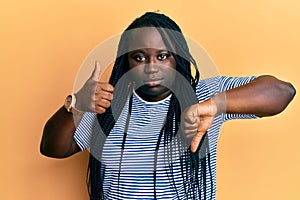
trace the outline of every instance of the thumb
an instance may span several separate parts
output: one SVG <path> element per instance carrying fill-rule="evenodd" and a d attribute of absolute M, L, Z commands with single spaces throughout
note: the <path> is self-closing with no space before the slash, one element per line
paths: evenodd
<path fill-rule="evenodd" d="M 199 132 L 198 131 L 192 140 L 190 147 L 191 152 L 195 153 L 201 141 L 203 136 L 205 133 Z"/>
<path fill-rule="evenodd" d="M 100 78 L 101 73 L 101 69 L 100 62 L 98 61 L 95 62 L 95 67 L 92 73 L 91 78 L 93 80 L 98 82 Z"/>

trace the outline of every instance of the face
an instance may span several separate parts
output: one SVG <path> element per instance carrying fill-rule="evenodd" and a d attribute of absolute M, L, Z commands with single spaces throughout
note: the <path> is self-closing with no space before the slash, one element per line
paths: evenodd
<path fill-rule="evenodd" d="M 163 99 L 172 93 L 169 89 L 172 84 L 174 80 L 176 63 L 175 60 L 170 51 L 168 51 L 164 43 L 160 34 L 156 29 L 151 27 L 152 28 L 145 28 L 133 31 L 131 37 L 128 56 L 129 68 L 133 70 L 134 77 L 132 77 L 134 81 L 139 86 L 136 91 L 139 96 L 145 100 L 150 101 L 158 101 Z"/>

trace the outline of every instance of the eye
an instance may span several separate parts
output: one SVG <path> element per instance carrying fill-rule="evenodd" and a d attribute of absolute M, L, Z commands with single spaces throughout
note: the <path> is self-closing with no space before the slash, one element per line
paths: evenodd
<path fill-rule="evenodd" d="M 158 60 L 163 61 L 167 59 L 170 55 L 171 54 L 166 53 L 162 53 L 158 55 L 157 58 Z"/>
<path fill-rule="evenodd" d="M 133 56 L 134 60 L 138 62 L 144 62 L 146 59 L 147 58 L 143 55 L 137 55 Z"/>

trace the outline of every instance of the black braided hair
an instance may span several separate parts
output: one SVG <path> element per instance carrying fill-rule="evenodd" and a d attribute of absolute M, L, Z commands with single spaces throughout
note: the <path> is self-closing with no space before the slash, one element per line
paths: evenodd
<path fill-rule="evenodd" d="M 170 172 L 168 175 L 176 191 L 176 185 L 174 181 L 172 162 L 172 149 L 181 148 L 182 155 L 180 159 L 181 173 L 184 184 L 185 192 L 185 199 L 195 199 L 196 197 L 208 199 L 206 195 L 206 182 L 207 162 L 209 162 L 208 138 L 205 136 L 200 145 L 206 148 L 198 148 L 197 152 L 193 153 L 187 148 L 185 148 L 182 141 L 174 139 L 177 134 L 181 134 L 180 125 L 181 107 L 186 108 L 192 104 L 189 99 L 184 93 L 188 88 L 185 84 L 177 84 L 174 89 L 182 92 L 180 97 L 172 95 L 165 122 L 160 132 L 156 147 L 154 162 L 153 183 L 154 191 L 153 198 L 156 199 L 156 171 L 157 153 L 161 143 L 164 143 L 165 158 L 170 165 Z M 125 32 L 136 28 L 151 27 L 156 27 L 162 37 L 167 49 L 175 49 L 171 52 L 176 62 L 176 69 L 188 82 L 194 91 L 199 80 L 199 72 L 195 61 L 191 55 L 188 46 L 180 28 L 172 19 L 163 14 L 148 12 L 143 15 L 132 22 L 124 32 L 121 37 L 118 48 L 117 57 L 109 81 L 114 87 L 124 74 L 129 71 L 129 66 L 127 58 L 127 52 L 123 51 L 127 49 L 128 39 Z M 105 199 L 103 188 L 103 182 L 105 170 L 105 166 L 101 164 L 100 158 L 94 155 L 100 155 L 105 139 L 102 134 L 95 134 L 92 136 L 91 149 L 87 182 L 91 200 L 96 200 Z M 117 95 L 114 99 L 117 112 L 116 116 L 119 116 L 127 100 L 129 95 L 133 88 L 130 85 L 130 80 L 121 80 L 125 82 L 117 85 L 120 87 L 117 93 L 115 90 L 114 96 Z M 108 136 L 116 121 L 112 114 L 111 107 L 105 113 L 97 116 L 100 125 L 106 137 Z M 124 134 L 122 145 L 122 151 L 126 141 L 126 135 Z M 191 72 L 191 63 L 195 70 L 194 77 Z M 178 98 L 183 99 L 180 106 Z M 201 175 L 198 173 L 200 168 Z M 129 105 L 129 114 L 131 105 Z M 170 43 L 172 40 L 172 46 Z"/>

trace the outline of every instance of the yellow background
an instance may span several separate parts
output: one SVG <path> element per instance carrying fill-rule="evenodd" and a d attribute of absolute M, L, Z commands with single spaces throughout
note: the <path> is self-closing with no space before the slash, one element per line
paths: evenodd
<path fill-rule="evenodd" d="M 73 83 L 80 65 L 88 54 L 97 44 L 111 36 L 120 33 L 135 18 L 147 11 L 159 10 L 174 19 L 181 27 L 186 35 L 194 39 L 206 49 L 215 62 L 221 74 L 235 76 L 270 74 L 293 83 L 297 89 L 300 85 L 299 75 L 300 61 L 300 0 L 254 0 L 250 1 L 238 0 L 209 1 L 199 0 L 112 0 L 108 1 L 94 0 L 37 1 L 5 0 L 0 3 L 0 55 L 1 129 L 0 199 L 11 200 L 81 200 L 88 199 L 85 183 L 85 179 L 88 157 L 86 152 L 61 160 L 47 158 L 40 155 L 39 147 L 43 126 L 48 118 L 62 105 L 66 95 L 72 92 Z M 257 199 L 286 200 L 300 199 L 299 181 L 300 177 L 300 154 L 299 115 L 299 99 L 297 96 L 284 112 L 277 116 L 258 120 L 234 121 L 228 122 L 222 129 L 218 149 L 217 185 L 218 189 L 217 196 L 218 200 L 250 200 Z"/>

